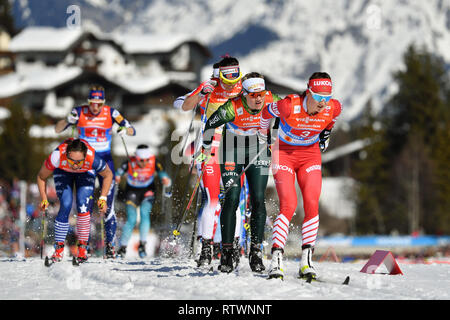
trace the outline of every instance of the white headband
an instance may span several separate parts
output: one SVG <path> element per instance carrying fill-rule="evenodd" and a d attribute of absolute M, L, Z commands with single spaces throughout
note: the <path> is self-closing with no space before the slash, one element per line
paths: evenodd
<path fill-rule="evenodd" d="M 219 78 L 219 68 L 214 68 L 213 71 L 213 78 Z"/>
<path fill-rule="evenodd" d="M 136 156 L 141 159 L 146 159 L 150 158 L 151 154 L 151 152 L 149 148 L 143 148 L 141 149 L 137 149 L 136 152 Z"/>
<path fill-rule="evenodd" d="M 242 85 L 246 92 L 257 92 L 265 90 L 265 83 L 264 79 L 260 78 L 249 78 L 242 82 Z"/>

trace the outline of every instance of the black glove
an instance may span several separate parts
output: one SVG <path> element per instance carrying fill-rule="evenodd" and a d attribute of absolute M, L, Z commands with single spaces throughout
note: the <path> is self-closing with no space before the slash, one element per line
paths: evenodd
<path fill-rule="evenodd" d="M 319 135 L 319 145 L 321 152 L 325 152 L 328 146 L 331 132 L 331 130 L 324 129 Z"/>

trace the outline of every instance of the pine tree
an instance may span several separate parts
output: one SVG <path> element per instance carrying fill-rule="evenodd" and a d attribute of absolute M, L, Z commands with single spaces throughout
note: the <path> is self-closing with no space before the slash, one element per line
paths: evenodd
<path fill-rule="evenodd" d="M 398 171 L 392 173 L 392 181 L 391 185 L 392 195 L 397 199 L 395 207 L 403 206 L 410 220 L 409 231 L 421 227 L 425 232 L 434 233 L 441 230 L 449 233 L 448 222 L 448 196 L 449 158 L 445 138 L 448 137 L 449 123 L 448 77 L 445 71 L 445 66 L 441 59 L 434 56 L 425 50 L 419 50 L 411 45 L 404 57 L 406 69 L 395 73 L 394 78 L 399 86 L 399 92 L 394 95 L 388 108 L 392 115 L 388 133 L 390 144 L 390 155 L 393 166 Z"/>
<path fill-rule="evenodd" d="M 33 123 L 43 125 L 43 119 L 33 114 L 24 111 L 23 107 L 19 104 L 14 102 L 6 106 L 10 111 L 10 116 L 1 124 L 0 135 L 0 162 L 3 164 L 0 167 L 0 177 L 10 181 L 16 178 L 30 182 L 35 182 L 37 174 L 46 156 L 48 151 L 45 147 L 47 146 L 51 139 L 34 138 L 30 136 L 30 128 Z"/>
<path fill-rule="evenodd" d="M 362 160 L 356 162 L 353 168 L 354 176 L 358 183 L 357 196 L 358 213 L 356 223 L 359 232 L 370 232 L 372 225 L 372 230 L 378 233 L 396 230 L 405 233 L 421 230 L 427 233 L 450 233 L 449 219 L 450 193 L 450 168 L 449 164 L 450 154 L 448 146 L 450 131 L 450 99 L 449 80 L 442 61 L 425 50 L 419 50 L 411 46 L 404 55 L 405 69 L 394 73 L 394 79 L 397 83 L 399 90 L 385 107 L 381 116 L 377 118 L 365 117 L 367 122 L 362 127 L 359 137 L 369 137 L 375 142 L 365 149 L 367 156 Z M 383 130 L 373 131 L 370 126 L 381 122 Z"/>
<path fill-rule="evenodd" d="M 12 15 L 11 5 L 9 0 L 0 0 L 0 31 L 3 27 L 10 35 L 10 36 L 14 36 L 17 32 L 14 25 L 14 19 Z"/>
<path fill-rule="evenodd" d="M 357 215 L 355 219 L 355 226 L 358 233 L 386 233 L 383 201 L 389 196 L 385 186 L 389 183 L 389 164 L 385 154 L 387 147 L 384 130 L 380 122 L 372 114 L 371 102 L 370 101 L 363 114 L 361 124 L 356 130 L 355 135 L 360 139 L 369 139 L 370 143 L 364 150 L 360 152 L 360 159 L 356 160 L 352 168 L 353 176 L 357 182 L 355 191 Z"/>
<path fill-rule="evenodd" d="M 9 109 L 11 113 L 9 118 L 6 119 L 2 127 L 3 131 L 0 137 L 0 150 L 3 150 L 0 154 L 0 160 L 2 164 L 0 168 L 0 175 L 10 181 L 16 177 L 22 180 L 28 180 L 32 175 L 31 169 L 32 165 L 32 159 L 31 155 L 33 148 L 32 142 L 28 133 L 31 125 L 31 121 L 25 117 L 24 113 L 20 105 L 14 104 Z"/>

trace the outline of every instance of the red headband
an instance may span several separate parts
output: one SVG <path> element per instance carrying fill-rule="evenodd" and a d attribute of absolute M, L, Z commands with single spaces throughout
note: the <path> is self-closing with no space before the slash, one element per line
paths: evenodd
<path fill-rule="evenodd" d="M 315 92 L 315 93 L 324 92 L 331 94 L 332 92 L 332 83 L 331 79 L 326 78 L 322 78 L 320 79 L 313 79 L 309 80 L 308 84 L 308 88 Z"/>

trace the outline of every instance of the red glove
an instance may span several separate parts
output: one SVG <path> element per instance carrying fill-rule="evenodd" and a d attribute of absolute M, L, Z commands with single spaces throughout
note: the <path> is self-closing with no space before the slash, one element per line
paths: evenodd
<path fill-rule="evenodd" d="M 214 80 L 209 80 L 202 83 L 201 90 L 199 94 L 202 98 L 203 97 L 208 94 L 214 91 L 215 87 L 217 84 L 218 83 Z"/>

